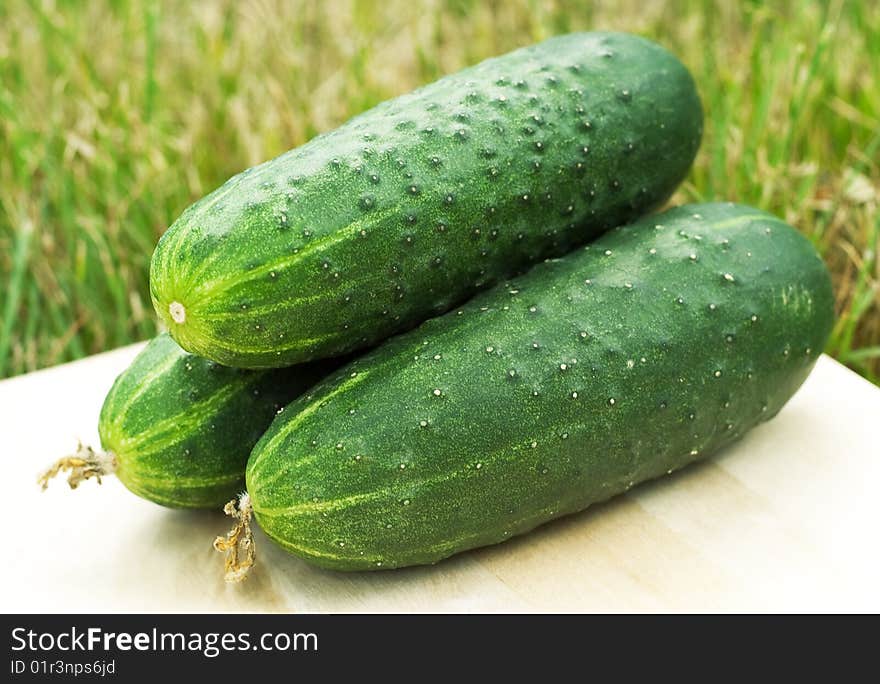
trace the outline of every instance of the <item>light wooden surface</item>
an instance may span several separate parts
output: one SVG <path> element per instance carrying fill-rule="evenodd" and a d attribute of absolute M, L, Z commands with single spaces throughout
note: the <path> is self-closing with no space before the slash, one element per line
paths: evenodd
<path fill-rule="evenodd" d="M 44 465 L 75 447 L 76 438 L 97 445 L 96 419 L 107 388 L 140 348 L 136 345 L 67 365 L 0 382 L 0 417 L 4 449 L 3 561 L 0 565 L 2 612 L 97 611 L 249 611 L 440 612 L 479 611 L 880 611 L 880 390 L 824 356 L 806 384 L 780 415 L 719 456 L 503 545 L 465 554 L 433 567 L 364 574 L 339 574 L 312 568 L 257 535 L 259 565 L 245 585 L 229 586 L 222 581 L 222 557 L 210 547 L 214 537 L 229 527 L 222 513 L 170 511 L 135 497 L 112 477 L 99 486 L 91 480 L 73 492 L 60 480 L 42 494 L 34 481 Z"/>

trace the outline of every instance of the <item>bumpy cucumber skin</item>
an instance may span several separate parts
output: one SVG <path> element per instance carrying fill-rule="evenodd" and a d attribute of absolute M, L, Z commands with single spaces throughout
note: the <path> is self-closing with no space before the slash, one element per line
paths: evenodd
<path fill-rule="evenodd" d="M 829 335 L 833 319 L 832 292 L 827 270 L 807 239 L 772 215 L 739 205 L 710 204 L 680 207 L 611 232 L 562 259 L 548 261 L 520 278 L 478 296 L 466 305 L 385 343 L 317 386 L 310 401 L 296 400 L 271 425 L 248 461 L 247 485 L 258 521 L 268 535 L 290 551 L 316 564 L 341 570 L 371 570 L 430 563 L 471 548 L 497 543 L 707 456 L 776 414 L 806 378 Z"/>
<path fill-rule="evenodd" d="M 156 309 L 177 341 L 186 349 L 224 364 L 241 367 L 282 366 L 362 348 L 448 309 L 477 291 L 549 256 L 559 255 L 611 227 L 624 223 L 664 201 L 685 176 L 698 149 L 702 131 L 702 110 L 691 75 L 673 55 L 650 41 L 628 34 L 568 34 L 485 62 L 379 106 L 299 148 L 241 174 L 186 210 L 160 240 L 151 264 L 151 293 Z M 173 302 L 182 305 L 185 316 L 171 317 Z"/>
<path fill-rule="evenodd" d="M 114 383 L 103 404 L 99 422 L 99 432 L 103 449 L 114 454 L 117 464 L 116 474 L 125 486 L 137 495 L 168 507 L 191 508 L 217 508 L 243 490 L 245 464 L 253 446 L 281 408 L 312 385 L 332 367 L 328 362 L 272 371 L 250 371 L 227 368 L 185 352 L 165 333 L 151 341 Z"/>

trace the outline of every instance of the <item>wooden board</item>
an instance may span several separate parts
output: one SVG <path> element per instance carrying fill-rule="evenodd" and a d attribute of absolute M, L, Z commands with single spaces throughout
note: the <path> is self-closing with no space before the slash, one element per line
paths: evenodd
<path fill-rule="evenodd" d="M 578 611 L 880 611 L 880 447 L 877 440 L 880 417 L 880 390 L 824 356 L 805 385 L 780 415 L 725 452 L 673 476 L 637 488 L 612 501 L 496 547 L 470 552 L 433 567 L 364 574 L 340 574 L 312 568 L 257 535 L 259 565 L 245 585 L 229 586 L 222 581 L 222 558 L 211 546 L 213 538 L 229 527 L 222 513 L 170 511 L 135 497 L 112 477 L 99 486 L 92 480 L 73 492 L 60 480 L 41 494 L 35 478 L 45 465 L 74 447 L 77 438 L 96 445 L 98 409 L 111 382 L 141 348 L 137 345 L 0 383 L 0 417 L 4 446 L 4 563 L 0 564 L 2 611 L 342 611 L 347 612 Z"/>

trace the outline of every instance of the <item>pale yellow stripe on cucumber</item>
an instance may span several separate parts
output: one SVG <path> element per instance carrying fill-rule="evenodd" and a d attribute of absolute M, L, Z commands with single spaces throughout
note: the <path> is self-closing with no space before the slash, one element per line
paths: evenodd
<path fill-rule="evenodd" d="M 384 499 L 389 495 L 390 490 L 375 490 L 375 491 L 352 495 L 324 501 L 312 502 L 305 502 L 291 506 L 279 508 L 260 508 L 254 504 L 254 509 L 258 514 L 268 517 L 308 515 L 310 514 L 327 512 L 349 507 L 357 504 Z"/>
<path fill-rule="evenodd" d="M 286 549 L 306 555 L 343 561 L 349 560 L 361 563 L 376 563 L 366 556 L 333 554 L 300 545 L 267 533 L 274 541 Z M 485 536 L 485 529 L 474 532 L 427 547 L 419 547 L 419 555 L 431 555 L 435 553 L 459 549 L 462 543 Z M 513 521 L 506 525 L 512 533 L 495 542 L 499 543 L 526 531 L 514 531 L 528 521 L 534 521 L 535 525 L 531 526 L 527 529 L 532 529 L 536 526 L 545 522 L 550 522 L 543 517 L 554 512 L 553 507 L 545 507 Z M 382 561 L 390 568 L 395 567 L 395 560 L 391 558 L 383 558 Z"/>
<path fill-rule="evenodd" d="M 180 442 L 183 435 L 190 434 L 199 425 L 204 423 L 212 415 L 234 395 L 260 380 L 260 374 L 254 374 L 239 381 L 226 384 L 215 393 L 202 400 L 193 403 L 183 412 L 153 423 L 150 428 L 128 438 L 123 438 L 121 446 L 127 451 L 137 451 L 139 455 L 145 455 L 174 445 Z M 160 436 L 170 432 L 176 436 L 174 440 L 160 440 Z M 147 449 L 138 449 L 145 443 L 149 445 Z"/>
<path fill-rule="evenodd" d="M 263 451 L 272 450 L 293 431 L 307 418 L 317 410 L 322 404 L 352 388 L 369 375 L 369 371 L 354 371 L 357 375 L 350 377 L 328 394 L 316 399 L 310 403 L 292 418 L 261 447 Z M 255 468 L 252 472 L 252 477 L 256 476 L 259 471 Z"/>
<path fill-rule="evenodd" d="M 263 306 L 248 308 L 246 314 L 250 317 L 258 315 L 270 316 L 279 311 L 282 311 L 294 304 L 302 304 L 322 300 L 327 301 L 327 297 L 346 288 L 339 288 L 335 290 L 323 290 L 318 293 L 289 298 Z M 241 318 L 242 312 L 234 309 L 228 310 L 199 313 L 197 317 L 201 320 L 214 321 Z"/>
<path fill-rule="evenodd" d="M 353 557 L 329 553 L 312 548 L 295 544 L 287 540 L 284 540 L 267 533 L 272 540 L 287 550 L 307 556 L 331 559 L 340 561 L 349 559 Z"/>
<path fill-rule="evenodd" d="M 481 529 L 475 532 L 467 534 L 451 540 L 444 541 L 429 547 L 420 547 L 418 552 L 428 554 L 460 548 L 461 544 L 466 541 L 479 538 L 486 535 L 485 529 Z M 517 534 L 512 531 L 519 527 L 528 521 L 534 520 L 536 524 L 550 521 L 543 516 L 559 511 L 556 506 L 551 507 L 547 506 L 516 520 L 510 522 L 506 526 L 511 533 L 503 537 L 499 542 L 511 538 Z M 528 529 L 533 529 L 533 526 Z"/>
<path fill-rule="evenodd" d="M 189 488 L 194 488 L 207 487 L 234 482 L 243 479 L 243 473 L 238 472 L 222 476 L 208 477 L 199 476 L 183 477 L 180 476 L 168 477 L 166 473 L 164 476 L 143 475 L 140 471 L 136 477 L 129 478 L 130 473 L 125 472 L 126 479 L 137 482 L 146 483 L 153 485 L 159 484 L 160 485 L 164 484 L 170 487 Z"/>
<path fill-rule="evenodd" d="M 713 229 L 721 229 L 739 225 L 745 223 L 758 220 L 767 222 L 771 222 L 787 226 L 785 222 L 769 214 L 749 214 L 731 218 L 717 222 L 707 222 L 703 225 L 709 226 Z"/>
<path fill-rule="evenodd" d="M 133 481 L 129 481 L 125 483 L 126 488 L 135 494 L 145 499 L 167 506 L 174 508 L 203 509 L 206 505 L 200 501 L 182 500 L 176 499 L 152 489 L 148 489 L 141 486 L 137 480 Z"/>
<path fill-rule="evenodd" d="M 113 427 L 119 427 L 124 419 L 127 412 L 141 396 L 142 396 L 153 386 L 153 382 L 171 368 L 184 357 L 179 354 L 173 354 L 165 359 L 162 363 L 157 366 L 146 375 L 139 379 L 139 385 L 138 389 L 130 394 L 126 399 L 122 406 L 115 410 L 116 415 L 112 422 Z"/>
<path fill-rule="evenodd" d="M 313 501 L 304 502 L 290 506 L 273 508 L 260 508 L 253 502 L 255 510 L 268 517 L 320 513 L 335 510 L 362 503 L 396 497 L 400 491 L 397 487 L 384 487 L 378 489 L 338 498 L 315 502 Z M 520 451 L 529 451 L 533 440 L 529 440 L 497 450 L 483 459 L 479 469 L 460 469 L 451 473 L 443 473 L 419 480 L 405 482 L 406 489 L 424 487 L 454 480 L 463 477 L 479 477 L 486 473 L 493 466 L 503 464 Z"/>
<path fill-rule="evenodd" d="M 782 220 L 769 214 L 748 214 L 725 219 L 720 221 L 701 221 L 695 218 L 695 223 L 688 226 L 688 229 L 698 226 L 714 230 L 727 228 L 737 226 L 754 221 L 770 222 L 786 226 L 789 226 Z M 601 246 L 603 238 L 599 238 L 596 244 Z"/>
<path fill-rule="evenodd" d="M 346 331 L 340 331 L 310 338 L 298 338 L 294 342 L 280 346 L 273 346 L 269 347 L 263 346 L 233 345 L 227 343 L 215 337 L 208 338 L 212 349 L 219 349 L 234 354 L 270 354 L 274 352 L 286 352 L 301 349 L 309 349 L 320 343 L 324 342 L 345 336 Z"/>
<path fill-rule="evenodd" d="M 197 283 L 202 279 L 204 274 L 220 259 L 222 254 L 219 249 L 213 251 L 205 258 L 201 261 L 195 269 L 190 271 L 186 276 L 186 280 L 192 283 Z"/>
<path fill-rule="evenodd" d="M 365 224 L 364 219 L 359 219 L 349 224 L 344 228 L 317 239 L 300 249 L 297 253 L 285 255 L 278 259 L 266 263 L 256 268 L 207 281 L 195 286 L 188 298 L 192 302 L 194 295 L 200 295 L 197 301 L 201 304 L 209 302 L 217 296 L 225 295 L 229 289 L 240 283 L 256 278 L 266 276 L 273 271 L 277 271 L 291 266 L 308 256 L 319 254 L 334 245 L 349 239 L 359 233 Z M 399 205 L 394 205 L 383 210 L 371 213 L 369 217 L 371 223 L 393 215 L 399 211 Z M 220 258 L 218 254 L 210 259 Z"/>
<path fill-rule="evenodd" d="M 174 228 L 177 232 L 167 237 L 168 245 L 159 244 L 156 251 L 158 258 L 154 268 L 151 264 L 151 278 L 158 275 L 163 284 L 163 288 L 167 293 L 169 275 L 172 271 L 171 266 L 173 258 L 183 239 L 188 233 L 190 229 L 188 225 L 182 225 Z M 166 233 L 161 237 L 165 238 Z"/>
<path fill-rule="evenodd" d="M 246 312 L 248 316 L 263 315 L 270 315 L 289 308 L 293 304 L 301 304 L 310 302 L 321 301 L 329 303 L 334 296 L 340 295 L 350 289 L 350 283 L 341 282 L 337 287 L 324 289 L 312 294 L 289 298 L 262 306 L 249 306 Z M 242 311 L 233 309 L 224 309 L 216 311 L 199 312 L 197 317 L 201 320 L 221 320 L 232 319 L 242 316 Z M 387 278 L 380 272 L 369 278 L 358 281 L 358 287 L 365 288 L 374 282 L 387 283 Z"/>
<path fill-rule="evenodd" d="M 260 508 L 254 504 L 254 510 L 266 517 L 295 516 L 309 515 L 337 510 L 364 503 L 385 500 L 398 496 L 398 489 L 387 487 L 370 491 L 338 498 L 314 502 L 312 501 L 304 502 L 290 506 L 273 508 Z M 427 486 L 456 479 L 463 475 L 480 475 L 478 471 L 457 471 L 450 474 L 443 474 L 413 482 L 407 483 L 407 489 Z"/>
<path fill-rule="evenodd" d="M 161 271 L 165 272 L 166 274 L 170 272 L 169 266 L 172 256 L 178 252 L 190 230 L 190 224 L 188 223 L 183 226 L 178 226 L 178 232 L 176 236 L 171 236 L 176 239 L 172 247 L 170 246 L 164 250 L 162 254 Z M 230 185 L 224 190 L 222 186 L 215 191 L 215 196 L 211 200 L 200 207 L 200 211 L 207 209 L 213 206 L 225 197 L 230 192 L 235 189 L 235 185 Z"/>

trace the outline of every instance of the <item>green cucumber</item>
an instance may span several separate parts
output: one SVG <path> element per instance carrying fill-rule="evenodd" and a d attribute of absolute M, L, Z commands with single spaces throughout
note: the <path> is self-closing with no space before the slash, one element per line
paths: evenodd
<path fill-rule="evenodd" d="M 826 342 L 834 318 L 829 274 L 809 241 L 781 220 L 755 209 L 729 204 L 683 206 L 611 232 L 566 257 L 544 263 L 518 279 L 479 295 L 466 305 L 385 343 L 317 385 L 310 400 L 297 399 L 274 422 L 255 448 L 247 465 L 248 503 L 266 534 L 291 552 L 317 564 L 341 570 L 365 570 L 431 563 L 471 548 L 498 543 L 714 453 L 781 409 L 807 376 Z"/>
<path fill-rule="evenodd" d="M 152 258 L 150 281 L 153 303 L 174 338 L 186 349 L 226 365 L 251 368 L 283 366 L 366 347 L 461 302 L 477 291 L 549 256 L 555 256 L 662 203 L 686 175 L 702 138 L 702 108 L 690 73 L 674 56 L 653 42 L 625 33 L 569 34 L 489 60 L 361 114 L 338 129 L 237 176 L 187 209 L 162 237 Z"/>
<path fill-rule="evenodd" d="M 70 484 L 74 488 L 81 480 L 114 473 L 129 490 L 144 498 L 169 507 L 217 508 L 243 488 L 245 464 L 252 448 L 279 410 L 307 389 L 332 367 L 327 362 L 271 371 L 249 371 L 228 368 L 185 352 L 165 333 L 149 342 L 129 367 L 115 381 L 100 412 L 99 433 L 104 453 L 81 446 L 76 455 L 60 461 L 39 480 L 43 485 L 60 470 L 71 470 Z"/>

